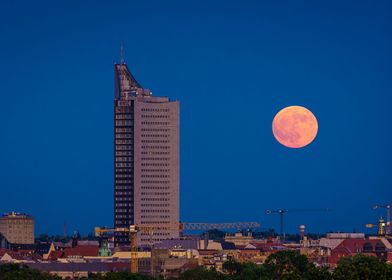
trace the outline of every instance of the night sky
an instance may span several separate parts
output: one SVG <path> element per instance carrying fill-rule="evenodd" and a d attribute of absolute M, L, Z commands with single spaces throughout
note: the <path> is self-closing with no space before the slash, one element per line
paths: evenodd
<path fill-rule="evenodd" d="M 299 224 L 305 224 L 308 232 L 365 230 L 364 223 L 376 223 L 380 212 L 371 209 L 374 203 L 392 202 L 391 92 L 392 62 L 392 1 L 90 1 L 16 1 L 4 0 L 0 6 L 0 212 L 18 211 L 31 213 L 36 219 L 36 233 L 62 234 L 65 221 L 70 235 L 75 228 L 83 234 L 90 233 L 95 225 L 113 225 L 113 134 L 114 62 L 119 60 L 120 43 L 124 44 L 125 60 L 137 80 L 156 95 L 181 101 L 181 220 L 198 222 L 260 221 L 264 229 L 278 226 L 279 217 L 266 215 L 264 210 L 277 208 L 298 209 L 331 208 L 332 212 L 294 213 L 286 215 L 287 231 L 297 233 Z M 319 123 L 319 133 L 312 144 L 302 149 L 289 149 L 279 144 L 272 135 L 271 124 L 274 116 L 281 108 L 292 105 L 305 106 L 315 114 Z"/>

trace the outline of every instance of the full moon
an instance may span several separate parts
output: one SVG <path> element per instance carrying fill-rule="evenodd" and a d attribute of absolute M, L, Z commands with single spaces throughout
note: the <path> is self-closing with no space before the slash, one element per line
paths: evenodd
<path fill-rule="evenodd" d="M 274 136 L 278 142 L 287 147 L 292 148 L 301 148 L 311 143 L 315 138 L 317 134 L 318 128 L 318 123 L 316 118 L 312 112 L 306 108 L 301 106 L 290 106 L 283 109 L 277 113 L 273 120 L 272 125 L 272 129 Z"/>

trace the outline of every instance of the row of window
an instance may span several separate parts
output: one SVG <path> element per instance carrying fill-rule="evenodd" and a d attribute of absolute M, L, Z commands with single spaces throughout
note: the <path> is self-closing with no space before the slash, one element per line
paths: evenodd
<path fill-rule="evenodd" d="M 116 114 L 115 119 L 118 120 L 124 120 L 124 119 L 126 120 L 133 119 L 134 115 L 133 117 L 133 114 Z"/>
<path fill-rule="evenodd" d="M 131 173 L 128 173 L 124 174 L 117 174 L 116 173 L 115 178 L 132 178 L 133 176 L 133 174 Z M 123 169 L 126 170 L 130 170 L 128 169 Z"/>
<path fill-rule="evenodd" d="M 128 219 L 124 219 L 126 220 L 117 220 L 115 223 L 116 226 L 129 226 L 130 224 L 130 220 Z M 119 232 L 114 234 L 117 236 L 118 235 L 127 235 L 127 233 L 123 234 L 125 233 L 121 233 Z"/>
<path fill-rule="evenodd" d="M 129 151 L 133 150 L 133 145 L 129 145 L 123 146 L 116 145 L 116 151 Z"/>
<path fill-rule="evenodd" d="M 115 197 L 115 201 L 132 201 L 131 197 Z"/>
<path fill-rule="evenodd" d="M 133 204 L 131 203 L 117 203 L 116 202 L 115 207 L 133 207 Z"/>
<path fill-rule="evenodd" d="M 141 169 L 142 172 L 170 172 L 170 169 Z"/>
<path fill-rule="evenodd" d="M 152 239 L 156 242 L 162 241 L 166 239 L 157 238 Z M 151 240 L 149 239 L 142 238 L 141 240 L 144 242 L 148 242 Z"/>
<path fill-rule="evenodd" d="M 144 132 L 144 131 L 147 132 L 168 132 L 171 130 L 167 128 L 142 128 L 141 131 Z"/>
<path fill-rule="evenodd" d="M 141 183 L 144 184 L 169 184 L 170 182 L 170 180 L 160 181 L 161 180 L 155 181 L 157 180 L 151 181 L 142 180 Z"/>
<path fill-rule="evenodd" d="M 168 112 L 171 111 L 167 108 L 142 108 L 141 111 L 144 112 Z"/>
<path fill-rule="evenodd" d="M 142 207 L 168 207 L 171 205 L 167 203 L 168 204 L 141 204 Z"/>
<path fill-rule="evenodd" d="M 157 235 L 162 236 L 169 236 L 170 234 L 171 233 L 159 232 L 155 232 L 154 231 L 153 236 L 159 236 Z M 151 234 L 147 233 L 141 233 L 141 235 L 148 236 L 152 235 Z M 145 241 L 149 241 L 151 239 L 145 239 Z M 155 240 L 158 240 L 154 238 L 152 238 Z"/>
<path fill-rule="evenodd" d="M 142 125 L 168 125 L 171 123 L 169 122 L 141 122 Z"/>
<path fill-rule="evenodd" d="M 116 126 L 132 126 L 134 124 L 133 120 L 116 120 L 115 123 Z"/>
<path fill-rule="evenodd" d="M 141 134 L 142 137 L 147 137 L 148 139 L 148 137 L 163 138 L 168 138 L 171 136 L 168 134 Z"/>
<path fill-rule="evenodd" d="M 116 157 L 115 160 L 117 162 L 129 162 L 133 161 L 133 157 Z"/>
<path fill-rule="evenodd" d="M 158 119 L 170 118 L 170 115 L 141 115 L 142 118 L 160 118 Z"/>
<path fill-rule="evenodd" d="M 141 166 L 166 166 L 166 167 L 171 165 L 168 163 L 141 163 Z"/>
<path fill-rule="evenodd" d="M 162 219 L 169 218 L 171 217 L 168 215 L 142 215 L 141 217 L 142 219 L 147 218 L 158 218 Z"/>
<path fill-rule="evenodd" d="M 133 187 L 129 185 L 123 186 L 116 185 L 116 186 L 115 190 L 124 191 L 133 191 Z"/>
<path fill-rule="evenodd" d="M 117 191 L 116 190 L 115 195 L 132 195 L 132 192 L 122 191 Z"/>
<path fill-rule="evenodd" d="M 143 146 L 140 148 L 145 149 L 169 149 L 172 147 L 170 146 L 164 146 L 158 145 L 160 146 L 156 146 L 146 145 L 148 146 Z"/>
<path fill-rule="evenodd" d="M 141 198 L 142 201 L 168 201 L 171 199 L 167 198 Z"/>
<path fill-rule="evenodd" d="M 170 211 L 171 210 L 163 209 L 142 209 L 141 212 L 144 213 L 169 213 Z"/>
<path fill-rule="evenodd" d="M 168 151 L 162 151 L 164 152 L 160 151 L 142 151 L 141 154 L 148 155 L 170 155 L 170 152 Z"/>
<path fill-rule="evenodd" d="M 115 131 L 116 133 L 120 133 L 133 132 L 133 128 L 129 127 L 123 127 L 119 128 L 116 128 Z"/>
<path fill-rule="evenodd" d="M 160 161 L 158 160 L 165 161 L 169 161 L 170 159 L 170 157 L 143 157 L 140 159 L 148 161 L 154 160 L 152 161 Z"/>
<path fill-rule="evenodd" d="M 133 167 L 133 164 L 131 163 L 116 163 L 116 165 L 114 166 L 119 167 Z"/>
<path fill-rule="evenodd" d="M 126 106 L 128 107 L 116 107 L 116 113 L 128 113 L 132 111 L 130 107 Z"/>
<path fill-rule="evenodd" d="M 141 195 L 170 195 L 170 192 L 142 192 Z"/>
<path fill-rule="evenodd" d="M 159 229 L 156 230 L 163 230 L 161 231 L 168 230 L 168 228 L 163 225 L 172 224 L 171 223 L 171 221 L 157 221 L 151 220 L 153 221 L 148 220 L 150 221 L 142 221 L 141 224 L 154 225 L 154 227 L 158 227 L 156 226 L 161 225 L 163 226 L 159 226 Z M 155 235 L 155 232 L 154 233 Z"/>
<path fill-rule="evenodd" d="M 118 100 L 117 102 L 118 106 L 121 106 L 126 108 L 130 108 L 132 106 L 133 109 L 133 105 L 134 101 L 132 100 Z M 124 83 L 122 88 L 125 90 L 125 86 L 129 87 L 128 88 L 127 90 L 128 92 L 127 91 L 128 96 L 130 94 L 130 90 L 129 85 L 124 85 Z M 122 79 L 123 81 L 123 78 Z"/>
<path fill-rule="evenodd" d="M 116 139 L 115 144 L 133 144 L 133 140 L 129 139 Z"/>
<path fill-rule="evenodd" d="M 146 190 L 166 190 L 170 189 L 170 186 L 142 186 L 141 189 Z"/>
<path fill-rule="evenodd" d="M 115 218 L 132 218 L 132 215 L 124 215 L 118 214 L 120 215 L 115 215 Z M 125 222 L 121 223 L 123 224 L 127 223 Z"/>
<path fill-rule="evenodd" d="M 115 180 L 115 183 L 118 184 L 122 184 L 133 183 L 133 180 L 129 180 L 128 179 L 124 180 Z M 134 175 L 130 176 L 128 177 L 134 177 L 132 176 Z"/>
<path fill-rule="evenodd" d="M 141 140 L 142 143 L 170 143 L 170 140 L 157 140 L 154 139 L 150 140 Z"/>
<path fill-rule="evenodd" d="M 170 178 L 170 175 L 156 174 L 142 174 L 141 177 L 144 178 Z"/>
<path fill-rule="evenodd" d="M 133 152 L 131 151 L 122 151 L 120 152 L 116 151 L 116 156 L 124 156 L 133 155 Z"/>
<path fill-rule="evenodd" d="M 133 133 L 116 133 L 116 139 L 129 139 L 133 138 Z"/>
<path fill-rule="evenodd" d="M 115 211 L 117 213 L 126 213 L 130 212 L 128 208 L 123 209 L 125 208 L 116 208 Z"/>

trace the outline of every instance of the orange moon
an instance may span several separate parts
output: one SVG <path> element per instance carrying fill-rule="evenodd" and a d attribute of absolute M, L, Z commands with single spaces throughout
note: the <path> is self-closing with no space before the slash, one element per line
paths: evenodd
<path fill-rule="evenodd" d="M 283 145 L 290 148 L 301 148 L 311 143 L 315 138 L 317 134 L 318 130 L 318 123 L 316 118 L 312 112 L 306 108 L 301 106 L 290 106 L 283 109 L 277 113 L 273 120 L 272 124 L 272 128 L 273 134 L 277 141 Z"/>

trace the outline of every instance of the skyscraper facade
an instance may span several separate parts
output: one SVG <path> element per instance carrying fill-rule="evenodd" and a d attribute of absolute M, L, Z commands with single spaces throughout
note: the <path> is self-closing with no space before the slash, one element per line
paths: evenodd
<path fill-rule="evenodd" d="M 153 234 L 146 232 L 138 232 L 138 240 L 140 245 L 148 245 L 153 241 L 159 241 L 165 239 L 178 237 L 179 232 L 174 225 L 179 223 L 179 102 L 170 100 L 166 97 L 159 97 L 153 96 L 150 90 L 142 87 L 136 80 L 129 70 L 126 63 L 115 64 L 115 89 L 114 112 L 115 129 L 114 136 L 115 141 L 114 162 L 114 219 L 115 227 L 127 227 L 131 225 L 143 225 L 154 226 L 160 230 L 153 230 Z M 129 245 L 128 234 L 119 232 L 115 236 L 115 245 Z"/>

